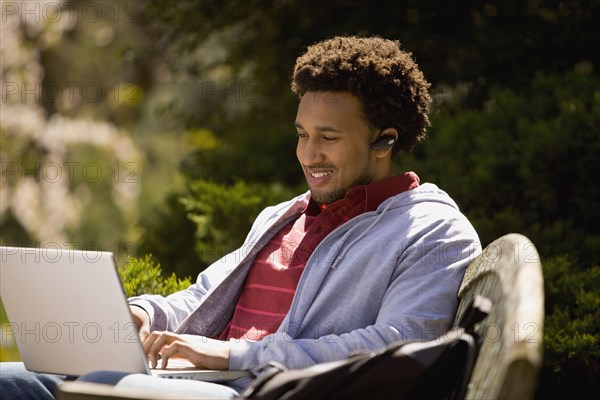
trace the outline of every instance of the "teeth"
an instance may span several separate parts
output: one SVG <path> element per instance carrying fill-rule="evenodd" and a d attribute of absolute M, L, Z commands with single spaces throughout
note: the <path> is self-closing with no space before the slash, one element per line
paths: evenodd
<path fill-rule="evenodd" d="M 316 178 L 321 178 L 329 175 L 333 173 L 331 172 L 310 172 L 311 175 Z"/>

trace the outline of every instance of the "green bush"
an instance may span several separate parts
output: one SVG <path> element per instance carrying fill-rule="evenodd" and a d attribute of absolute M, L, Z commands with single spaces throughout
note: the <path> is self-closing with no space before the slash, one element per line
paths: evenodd
<path fill-rule="evenodd" d="M 180 199 L 188 213 L 188 218 L 196 224 L 195 241 L 195 249 L 201 261 L 208 265 L 241 246 L 255 218 L 266 206 L 275 204 L 292 197 L 290 191 L 280 184 L 247 183 L 240 180 L 232 185 L 211 182 L 203 180 L 191 181 L 189 194 Z"/>
<path fill-rule="evenodd" d="M 563 75 L 538 74 L 529 83 L 518 90 L 499 87 L 492 88 L 484 104 L 472 107 L 461 106 L 460 87 L 449 91 L 450 97 L 455 96 L 452 108 L 439 103 L 433 116 L 430 137 L 414 155 L 401 158 L 405 166 L 415 170 L 424 181 L 433 181 L 449 192 L 473 223 L 484 245 L 509 232 L 522 233 L 531 239 L 543 258 L 546 310 L 544 337 L 545 364 L 538 392 L 540 397 L 573 396 L 573 386 L 577 387 L 581 396 L 598 390 L 593 377 L 600 365 L 600 317 L 599 313 L 600 261 L 600 186 L 595 183 L 590 174 L 600 169 L 600 141 L 598 137 L 600 122 L 600 80 L 580 68 Z"/>
<path fill-rule="evenodd" d="M 597 398 L 600 393 L 598 382 L 598 372 L 600 368 L 600 338 L 598 334 L 600 327 L 600 267 L 594 266 L 584 269 L 575 261 L 562 254 L 542 261 L 545 281 L 546 313 L 544 332 L 544 366 L 541 373 L 541 380 L 536 397 L 540 399 L 555 398 Z"/>
<path fill-rule="evenodd" d="M 14 340 L 14 335 L 11 328 L 8 319 L 1 300 L 0 298 L 0 362 L 15 361 L 19 361 L 21 360 L 19 352 L 16 344 Z"/>
<path fill-rule="evenodd" d="M 600 338 L 597 331 L 600 326 L 600 280 L 600 266 L 594 266 L 580 272 L 566 256 L 556 256 L 544 261 L 543 265 L 546 284 L 546 306 L 547 316 L 545 320 L 545 344 L 547 363 L 554 365 L 575 357 L 590 359 L 594 357 L 600 357 Z"/>
<path fill-rule="evenodd" d="M 268 184 L 264 183 L 249 183 L 239 180 L 232 184 L 214 182 L 199 179 L 189 181 L 185 193 L 172 193 L 160 208 L 155 209 L 151 217 L 144 222 L 144 233 L 139 250 L 141 254 L 150 253 L 163 264 L 166 271 L 173 272 L 178 276 L 195 276 L 213 262 L 239 247 L 243 242 L 259 212 L 267 206 L 276 204 L 290 198 L 295 194 L 293 190 L 279 183 Z"/>
<path fill-rule="evenodd" d="M 548 257 L 560 254 L 568 254 L 578 259 L 583 268 L 600 264 L 600 235 L 597 228 L 600 223 L 600 186 L 590 182 L 590 172 L 600 170 L 600 141 L 597 136 L 600 123 L 600 80 L 596 77 L 575 71 L 561 76 L 537 75 L 530 84 L 519 91 L 498 87 L 492 88 L 486 103 L 478 108 L 462 109 L 457 114 L 442 106 L 433 116 L 430 137 L 418 151 L 416 161 L 422 179 L 436 182 L 456 199 L 474 224 L 483 242 L 488 243 L 507 231 L 526 233 L 534 242 L 543 256 Z"/>
<path fill-rule="evenodd" d="M 173 273 L 169 276 L 164 276 L 160 265 L 154 262 L 151 255 L 147 255 L 142 258 L 130 258 L 127 264 L 118 270 L 127 297 L 137 296 L 143 294 L 154 294 L 166 296 L 174 292 L 185 289 L 191 285 L 191 280 L 187 277 L 181 280 Z"/>
<path fill-rule="evenodd" d="M 174 273 L 178 276 L 195 276 L 207 266 L 201 261 L 194 249 L 194 239 L 196 228 L 195 224 L 188 218 L 188 214 L 180 200 L 183 194 L 178 192 L 172 192 L 162 204 L 154 207 L 142 223 L 143 227 L 143 234 L 136 254 L 152 254 L 155 261 L 161 263 L 164 270 L 170 273 Z"/>

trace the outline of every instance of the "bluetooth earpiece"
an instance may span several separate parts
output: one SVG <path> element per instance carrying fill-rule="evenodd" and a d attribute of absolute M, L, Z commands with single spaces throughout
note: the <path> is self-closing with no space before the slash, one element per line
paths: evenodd
<path fill-rule="evenodd" d="M 393 135 L 382 135 L 382 136 L 378 138 L 373 142 L 371 143 L 370 148 L 373 150 L 381 150 L 385 149 L 394 145 L 396 141 L 396 137 Z"/>

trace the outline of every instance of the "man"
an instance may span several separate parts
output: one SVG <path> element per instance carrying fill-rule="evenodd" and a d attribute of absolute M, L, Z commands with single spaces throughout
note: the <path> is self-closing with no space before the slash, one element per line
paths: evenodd
<path fill-rule="evenodd" d="M 391 156 L 400 150 L 408 151 L 424 138 L 428 125 L 429 85 L 408 52 L 401 50 L 399 42 L 377 38 L 337 37 L 311 46 L 296 62 L 291 89 L 301 97 L 295 123 L 298 136 L 297 156 L 311 191 L 289 201 L 266 209 L 258 216 L 242 248 L 220 259 L 199 275 L 195 286 L 166 297 L 147 295 L 130 299 L 131 309 L 152 366 L 165 367 L 173 356 L 185 357 L 199 367 L 214 369 L 253 369 L 274 360 L 292 369 L 329 361 L 343 359 L 356 352 L 376 349 L 401 339 L 429 340 L 443 334 L 451 323 L 457 304 L 456 294 L 466 267 L 480 251 L 476 232 L 448 195 L 432 184 L 420 184 L 418 176 L 410 172 L 394 175 Z M 200 382 L 161 382 L 148 376 L 132 375 L 120 380 L 118 386 L 144 386 L 172 392 L 236 396 L 236 392 L 225 386 Z M 228 385 L 238 391 L 250 382 L 245 378 Z"/>

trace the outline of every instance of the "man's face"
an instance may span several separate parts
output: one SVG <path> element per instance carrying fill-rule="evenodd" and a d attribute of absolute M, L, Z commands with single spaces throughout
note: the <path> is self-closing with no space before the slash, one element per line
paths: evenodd
<path fill-rule="evenodd" d="M 344 197 L 347 191 L 354 186 L 368 184 L 376 179 L 374 171 L 375 159 L 369 146 L 375 134 L 362 116 L 361 103 L 355 96 L 345 92 L 307 92 L 300 101 L 295 124 L 298 132 L 297 157 L 303 169 L 313 199 L 320 204 L 329 204 Z"/>

